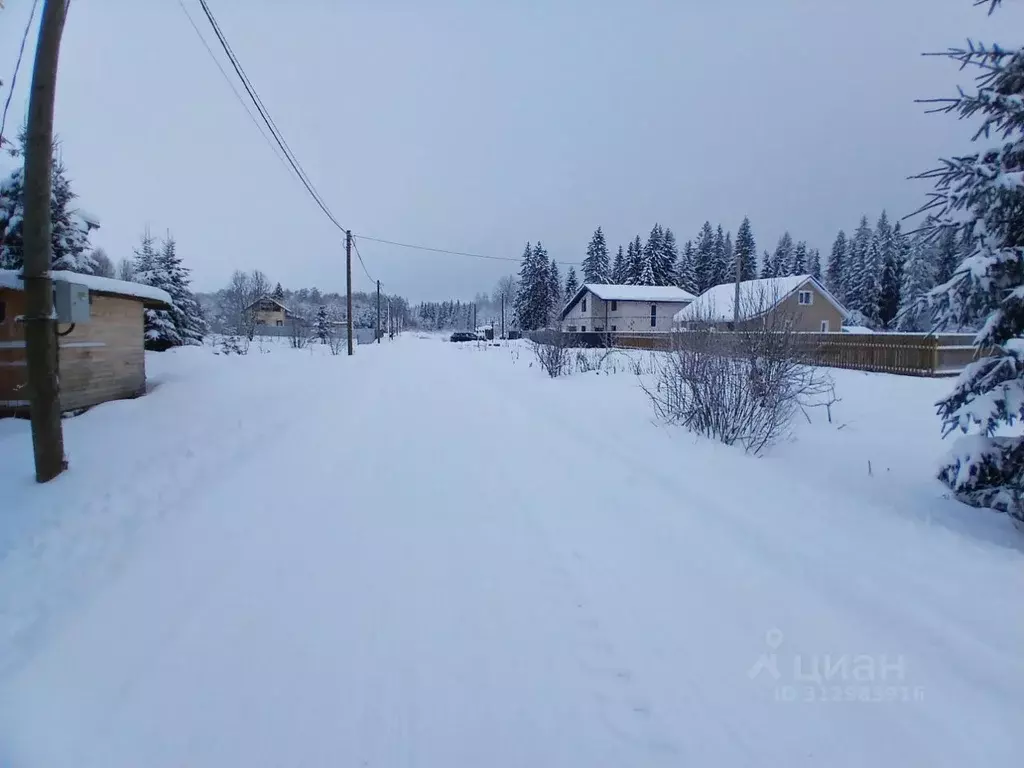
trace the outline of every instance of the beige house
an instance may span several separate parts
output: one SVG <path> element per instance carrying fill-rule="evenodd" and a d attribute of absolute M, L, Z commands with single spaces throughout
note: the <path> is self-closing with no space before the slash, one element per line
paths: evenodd
<path fill-rule="evenodd" d="M 292 317 L 292 313 L 280 302 L 269 296 L 262 296 L 247 307 L 247 311 L 252 312 L 255 326 L 284 326 L 286 321 Z"/>
<path fill-rule="evenodd" d="M 560 315 L 563 331 L 580 332 L 666 333 L 673 328 L 673 316 L 696 298 L 684 289 L 672 286 L 621 285 L 608 284 L 584 284 L 566 304 Z"/>
<path fill-rule="evenodd" d="M 740 282 L 740 325 L 763 321 L 770 315 L 789 319 L 796 331 L 823 333 L 840 332 L 847 310 L 817 279 L 809 275 L 778 277 Z M 675 315 L 675 322 L 678 327 L 689 329 L 713 327 L 722 330 L 733 330 L 736 283 L 727 283 L 713 287 L 703 293 L 694 301 Z"/>
<path fill-rule="evenodd" d="M 66 411 L 84 408 L 112 400 L 136 397 L 146 392 L 144 340 L 144 309 L 170 309 L 172 299 L 166 292 L 150 286 L 64 271 L 54 271 L 50 273 L 54 283 L 58 319 L 65 313 L 69 315 L 58 323 L 58 366 L 61 410 Z M 29 400 L 24 330 L 25 298 L 23 282 L 19 270 L 0 270 L 0 416 L 26 414 Z"/>

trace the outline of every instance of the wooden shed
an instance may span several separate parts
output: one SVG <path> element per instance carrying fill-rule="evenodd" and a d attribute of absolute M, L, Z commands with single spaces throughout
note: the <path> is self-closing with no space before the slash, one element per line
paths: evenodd
<path fill-rule="evenodd" d="M 51 272 L 59 307 L 57 311 L 59 319 L 74 317 L 78 322 L 59 322 L 58 368 L 62 411 L 76 410 L 112 400 L 135 397 L 144 393 L 146 388 L 144 345 L 144 309 L 170 309 L 171 297 L 162 290 L 140 284 L 71 272 Z M 0 270 L 0 416 L 21 415 L 28 413 L 27 372 L 22 317 L 25 311 L 24 287 L 18 270 Z M 67 296 L 73 296 L 76 303 L 73 316 L 67 314 Z"/>

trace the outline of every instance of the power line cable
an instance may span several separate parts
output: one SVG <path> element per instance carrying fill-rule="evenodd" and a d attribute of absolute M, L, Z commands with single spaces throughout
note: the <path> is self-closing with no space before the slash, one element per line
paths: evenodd
<path fill-rule="evenodd" d="M 245 110 L 248 116 L 288 174 L 291 175 L 292 170 L 285 159 L 276 147 L 264 128 L 256 118 L 249 106 L 245 101 L 200 30 L 186 6 L 183 0 L 178 0 L 178 3 L 193 29 L 238 101 Z"/>
<path fill-rule="evenodd" d="M 359 250 L 358 245 L 353 235 L 353 246 L 355 250 L 356 254 L 364 272 L 372 284 L 376 282 L 372 277 L 368 271 L 362 256 Z"/>
<path fill-rule="evenodd" d="M 278 128 L 244 71 L 209 7 L 206 0 L 198 0 L 217 38 L 245 89 L 271 134 L 290 165 L 320 209 L 339 230 L 345 231 L 345 227 L 340 224 L 316 190 Z"/>
<path fill-rule="evenodd" d="M 288 164 L 322 211 L 339 230 L 346 231 L 331 212 L 317 191 L 256 91 L 221 29 L 206 0 L 198 0 L 221 46 L 263 121 Z M 400 242 L 363 235 L 353 235 L 353 244 L 364 273 L 374 283 L 356 243 L 355 238 L 421 251 L 499 261 L 520 262 L 520 258 L 481 254 Z M 197 28 L 197 33 L 226 78 L 226 74 Z M 582 266 L 581 262 L 551 260 L 557 264 L 568 266 Z M 255 124 L 259 127 L 247 106 L 247 111 Z M 241 96 L 232 84 L 235 95 L 241 100 Z M 188 14 L 187 9 L 182 5 L 183 10 Z"/>
<path fill-rule="evenodd" d="M 0 148 L 3 144 L 3 138 L 8 110 L 11 102 L 24 52 L 28 35 L 32 24 L 38 3 L 38 0 L 33 0 L 28 21 L 23 33 L 13 74 L 11 79 L 10 88 L 4 106 L 2 116 L 0 116 Z"/>
<path fill-rule="evenodd" d="M 353 234 L 353 238 L 357 238 L 365 240 L 411 249 L 437 253 L 462 256 L 483 259 L 516 262 L 521 262 L 521 257 L 514 257 L 490 255 L 459 251 L 394 241 L 360 234 Z M 574 262 L 558 260 L 554 263 L 570 266 L 582 266 L 582 262 Z"/>

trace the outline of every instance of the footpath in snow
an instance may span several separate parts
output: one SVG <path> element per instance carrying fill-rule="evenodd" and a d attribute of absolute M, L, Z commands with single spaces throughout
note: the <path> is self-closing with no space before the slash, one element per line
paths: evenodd
<path fill-rule="evenodd" d="M 189 348 L 149 358 L 154 391 L 140 400 L 105 405 L 65 423 L 72 470 L 44 488 L 32 484 L 27 424 L 0 420 L 0 489 L 0 765 L 90 768 L 189 766 L 503 766 L 1018 765 L 1024 750 L 1023 559 L 1020 535 L 1003 518 L 950 502 L 930 474 L 943 449 L 931 404 L 949 383 L 838 371 L 833 425 L 819 412 L 761 460 L 656 423 L 634 375 L 624 371 L 550 380 L 537 369 L 527 346 L 453 345 L 410 335 L 347 358 L 277 346 L 230 359 Z"/>

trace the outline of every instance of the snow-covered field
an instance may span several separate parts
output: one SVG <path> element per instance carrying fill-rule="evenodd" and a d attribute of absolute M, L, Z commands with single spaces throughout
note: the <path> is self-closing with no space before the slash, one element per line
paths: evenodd
<path fill-rule="evenodd" d="M 931 475 L 944 449 L 932 405 L 950 382 L 839 371 L 832 425 L 819 410 L 786 441 L 759 459 L 656 423 L 624 353 L 618 371 L 549 379 L 533 364 L 528 346 L 454 345 L 411 335 L 343 357 L 271 344 L 244 357 L 215 357 L 208 348 L 178 350 L 148 358 L 152 390 L 145 399 L 104 405 L 65 423 L 71 471 L 44 488 L 33 485 L 27 424 L 0 420 L 0 766 L 490 766 L 1010 766 L 1024 754 L 1024 538 L 1002 517 L 950 502 Z"/>

